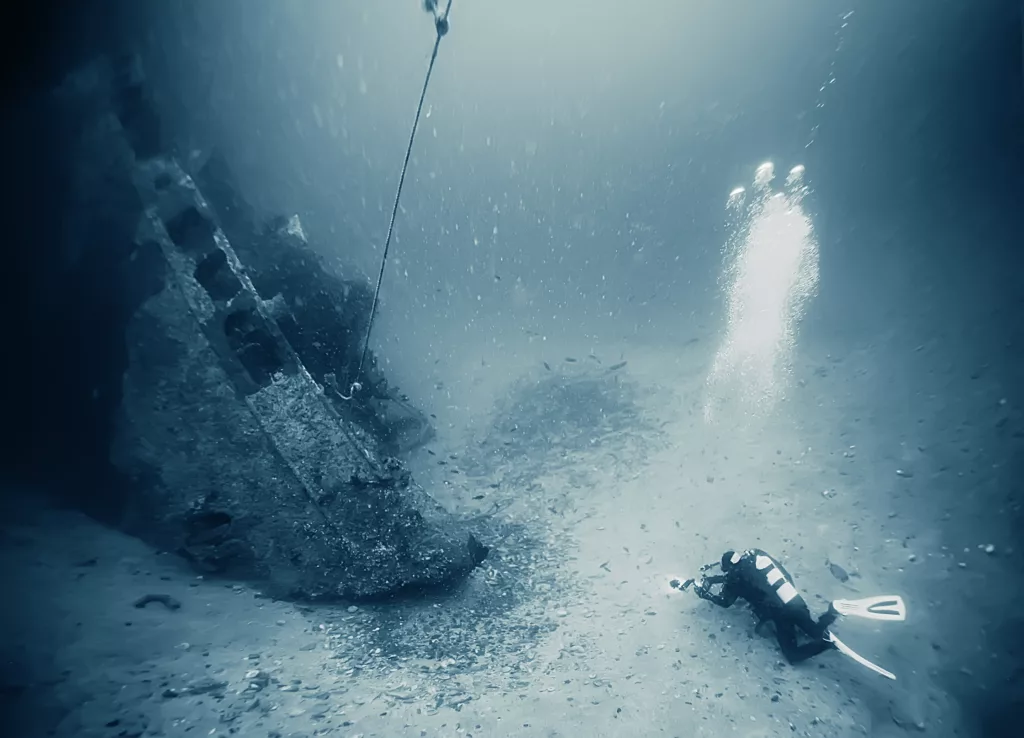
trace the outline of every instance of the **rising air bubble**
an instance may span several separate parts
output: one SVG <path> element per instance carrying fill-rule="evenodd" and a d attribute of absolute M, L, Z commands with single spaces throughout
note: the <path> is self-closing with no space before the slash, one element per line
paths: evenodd
<path fill-rule="evenodd" d="M 742 187 L 738 187 L 730 192 L 727 202 L 727 209 L 731 210 L 739 207 L 743 202 L 746 190 Z"/>
<path fill-rule="evenodd" d="M 761 190 L 768 186 L 774 178 L 774 166 L 772 162 L 765 162 L 756 168 L 754 180 L 754 185 L 756 190 Z"/>
<path fill-rule="evenodd" d="M 720 283 L 723 287 L 727 321 L 725 333 L 717 351 L 706 383 L 705 420 L 731 422 L 770 410 L 785 395 L 790 377 L 797 331 L 808 301 L 816 291 L 818 282 L 818 249 L 812 223 L 800 204 L 808 188 L 803 184 L 804 166 L 795 166 L 787 174 L 785 191 L 774 192 L 771 186 L 775 167 L 768 162 L 757 167 L 754 174 L 755 197 L 740 208 L 744 188 L 737 188 L 730 193 L 728 212 L 736 214 L 736 222 L 729 224 L 733 232 L 725 246 L 725 261 Z M 740 414 L 726 419 L 721 416 L 726 406 Z"/>

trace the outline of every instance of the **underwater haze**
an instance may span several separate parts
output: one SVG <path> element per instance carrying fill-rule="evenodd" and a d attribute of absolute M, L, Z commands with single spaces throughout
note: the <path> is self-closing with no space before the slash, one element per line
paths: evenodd
<path fill-rule="evenodd" d="M 1013 2 L 778 0 L 774 2 L 459 0 L 172 0 L 80 4 L 35 27 L 8 89 L 3 137 L 15 142 L 9 178 L 12 320 L 8 425 L 0 554 L 10 600 L 1 617 L 0 719 L 20 736 L 517 737 L 632 736 L 1017 736 L 1024 697 L 1022 461 L 1024 457 L 1024 13 Z M 142 530 L 133 509 L 157 510 L 196 479 L 167 470 L 207 453 L 244 482 L 252 520 L 291 515 L 277 476 L 258 476 L 242 441 L 214 438 L 167 403 L 231 424 L 217 402 L 263 412 L 244 382 L 203 394 L 215 371 L 172 372 L 167 355 L 218 301 L 166 323 L 150 320 L 163 293 L 124 265 L 144 262 L 152 222 L 178 240 L 157 193 L 172 180 L 228 220 L 202 170 L 216 156 L 254 221 L 277 223 L 276 240 L 250 242 L 224 224 L 216 253 L 259 297 L 257 310 L 308 367 L 297 373 L 333 399 L 346 438 L 363 419 L 341 395 L 380 388 L 418 438 L 386 446 L 453 530 L 471 530 L 471 565 L 443 587 L 396 587 L 384 597 L 330 599 L 281 596 L 258 577 L 197 569 L 192 539 L 180 548 Z M 355 356 L 367 339 L 372 368 L 350 362 L 337 378 L 306 356 L 280 316 L 323 297 L 266 294 L 259 271 L 274 244 L 300 242 L 338 283 L 379 300 L 343 339 Z M 798 664 L 784 658 L 787 615 L 707 601 L 724 553 L 735 551 L 797 590 L 814 618 L 839 607 L 822 652 Z M 148 190 L 145 157 L 107 146 L 107 121 L 100 60 L 129 58 L 159 125 L 159 159 L 174 176 Z M 295 403 L 266 453 L 306 480 L 290 452 L 321 432 Z M 862 600 L 903 601 L 906 618 L 879 619 Z M 154 436 L 138 421 L 142 406 L 175 427 Z M 204 498 L 237 492 L 218 471 Z M 174 340 L 142 353 L 135 349 L 163 330 Z M 270 539 L 255 546 L 269 556 L 285 544 Z M 390 433 L 383 412 L 367 433 Z"/>

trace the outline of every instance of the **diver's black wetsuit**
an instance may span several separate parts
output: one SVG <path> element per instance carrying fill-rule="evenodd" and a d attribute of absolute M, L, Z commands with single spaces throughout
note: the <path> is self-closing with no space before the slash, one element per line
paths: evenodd
<path fill-rule="evenodd" d="M 760 549 L 750 549 L 741 553 L 728 551 L 722 557 L 723 575 L 706 577 L 695 589 L 698 596 L 722 607 L 730 607 L 738 597 L 748 601 L 761 623 L 771 620 L 775 624 L 778 643 L 788 662 L 795 664 L 833 648 L 833 644 L 825 638 L 826 631 L 839 615 L 832 607 L 815 622 L 806 603 L 792 584 L 792 578 L 781 563 Z M 798 646 L 796 631 L 798 627 L 814 641 Z M 723 584 L 720 594 L 713 594 L 709 588 L 715 584 Z"/>

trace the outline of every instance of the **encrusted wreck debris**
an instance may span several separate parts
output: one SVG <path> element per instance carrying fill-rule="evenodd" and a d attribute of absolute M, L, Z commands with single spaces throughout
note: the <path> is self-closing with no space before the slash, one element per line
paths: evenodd
<path fill-rule="evenodd" d="M 229 241 L 238 245 L 235 251 L 258 293 L 268 299 L 276 323 L 313 378 L 328 389 L 327 394 L 340 414 L 369 431 L 392 453 L 403 453 L 432 439 L 435 431 L 426 417 L 388 384 L 371 354 L 360 378 L 363 389 L 353 401 L 342 400 L 340 394 L 348 390 L 347 380 L 356 375 L 372 299 L 371 285 L 364 279 L 344 279 L 329 269 L 323 258 L 309 246 L 298 216 L 275 218 L 259 226 L 238 192 L 227 164 L 215 151 L 196 167 L 193 177 Z"/>
<path fill-rule="evenodd" d="M 132 114 L 108 112 L 102 126 L 129 171 L 144 209 L 130 259 L 148 265 L 154 288 L 129 321 L 125 338 L 129 356 L 111 455 L 117 468 L 132 480 L 135 492 L 125 504 L 124 527 L 140 537 L 185 555 L 204 571 L 264 580 L 273 595 L 302 599 L 369 599 L 410 588 L 441 586 L 459 581 L 484 559 L 488 550 L 409 478 L 401 463 L 386 455 L 389 440 L 374 436 L 374 425 L 324 392 L 332 374 L 350 377 L 352 342 L 364 318 L 360 312 L 367 287 L 330 280 L 306 245 L 297 218 L 275 222 L 241 250 L 254 264 L 247 269 L 190 175 L 135 125 L 154 118 L 138 114 L 145 109 L 141 78 L 136 68 L 112 86 L 119 99 L 132 99 Z M 382 376 L 373 368 L 371 397 L 383 402 L 391 399 Z M 347 322 L 348 332 L 330 335 L 324 313 Z M 319 290 L 307 298 L 301 291 L 315 287 Z"/>

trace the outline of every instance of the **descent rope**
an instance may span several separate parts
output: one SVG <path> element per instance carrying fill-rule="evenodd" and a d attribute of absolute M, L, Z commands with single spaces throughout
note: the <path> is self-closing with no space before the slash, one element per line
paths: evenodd
<path fill-rule="evenodd" d="M 407 172 L 416 133 L 421 116 L 425 98 L 441 40 L 449 30 L 448 18 L 453 0 L 448 0 L 446 8 L 442 15 L 438 13 L 436 0 L 425 0 L 425 9 L 434 15 L 436 34 L 436 38 L 421 93 L 410 135 L 393 206 L 382 257 L 360 360 L 347 395 L 339 395 L 346 400 L 351 400 L 362 387 L 359 379 L 362 374 L 369 348 L 372 328 L 377 308 L 388 255 L 398 211 L 401 194 Z"/>

